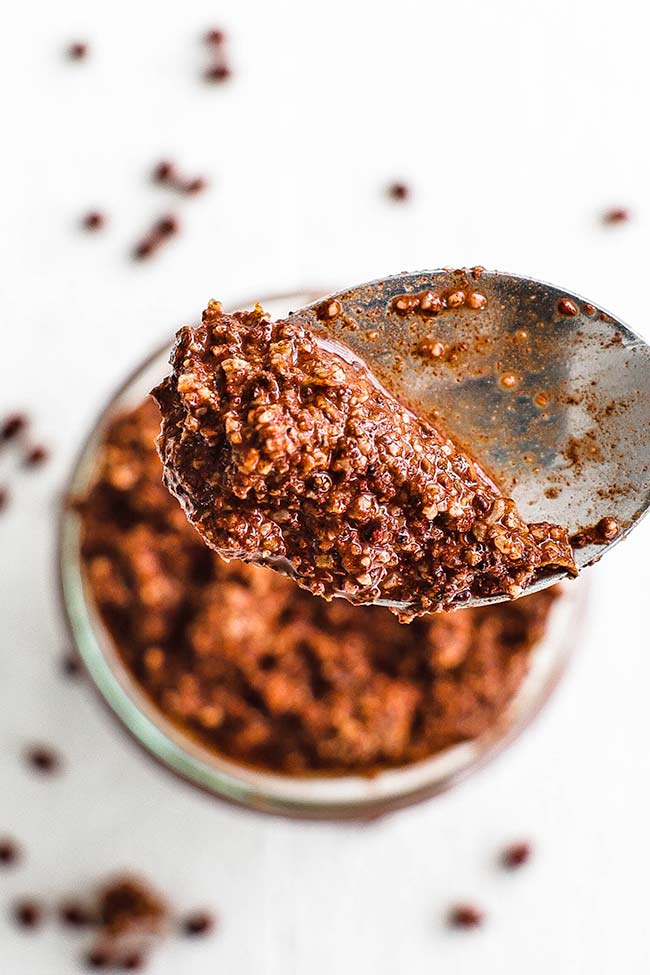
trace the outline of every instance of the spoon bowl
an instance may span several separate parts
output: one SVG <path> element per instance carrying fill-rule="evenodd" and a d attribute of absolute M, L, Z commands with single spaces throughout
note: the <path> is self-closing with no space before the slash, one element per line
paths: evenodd
<path fill-rule="evenodd" d="M 475 268 L 405 273 L 355 287 L 320 300 L 293 314 L 321 338 L 343 347 L 365 362 L 377 379 L 414 413 L 430 419 L 470 454 L 516 504 L 526 521 L 548 521 L 567 527 L 571 535 L 586 534 L 588 541 L 574 551 L 578 569 L 593 564 L 637 524 L 650 505 L 650 347 L 616 317 L 572 292 L 526 277 Z M 613 540 L 589 537 L 591 527 L 611 516 L 620 528 Z M 563 571 L 549 574 L 527 589 L 527 593 L 550 586 L 566 575 Z M 471 601 L 473 605 L 499 601 L 501 596 Z"/>

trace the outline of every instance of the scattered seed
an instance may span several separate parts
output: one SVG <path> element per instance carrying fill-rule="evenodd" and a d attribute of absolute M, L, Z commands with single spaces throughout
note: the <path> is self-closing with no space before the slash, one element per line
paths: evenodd
<path fill-rule="evenodd" d="M 87 967 L 94 969 L 104 969 L 112 965 L 113 959 L 109 951 L 102 948 L 93 948 L 85 955 L 85 963 Z"/>
<path fill-rule="evenodd" d="M 212 913 L 208 911 L 196 911 L 186 917 L 182 922 L 182 929 L 183 933 L 189 936 L 202 936 L 211 932 L 215 929 L 217 921 L 216 916 Z"/>
<path fill-rule="evenodd" d="M 133 255 L 135 259 L 140 260 L 147 258 L 153 254 L 157 246 L 157 241 L 150 237 L 146 237 L 137 243 L 133 251 Z"/>
<path fill-rule="evenodd" d="M 144 954 L 140 952 L 134 952 L 125 956 L 122 960 L 120 966 L 121 969 L 131 971 L 144 969 L 146 959 Z"/>
<path fill-rule="evenodd" d="M 134 935 L 136 931 L 143 935 L 161 934 L 169 918 L 169 909 L 167 903 L 148 881 L 135 875 L 126 874 L 110 879 L 98 892 L 98 916 L 103 933 L 108 937 L 115 938 L 128 930 Z"/>
<path fill-rule="evenodd" d="M 61 765 L 61 760 L 59 755 L 54 750 L 42 745 L 38 745 L 30 748 L 26 753 L 26 760 L 31 765 L 34 770 L 44 774 L 52 774 L 58 771 Z"/>
<path fill-rule="evenodd" d="M 178 232 L 179 228 L 179 221 L 172 215 L 161 218 L 154 228 L 154 234 L 164 237 L 172 235 Z"/>
<path fill-rule="evenodd" d="M 73 42 L 68 46 L 67 53 L 69 59 L 76 61 L 84 60 L 88 56 L 89 50 L 88 44 L 84 42 Z"/>
<path fill-rule="evenodd" d="M 529 842 L 517 842 L 510 845 L 503 850 L 501 856 L 501 861 L 503 866 L 509 869 L 515 869 L 525 864 L 530 858 L 532 850 Z"/>
<path fill-rule="evenodd" d="M 394 182 L 387 187 L 386 193 L 389 198 L 395 201 L 405 201 L 410 197 L 411 193 L 410 187 L 406 183 L 400 182 Z"/>
<path fill-rule="evenodd" d="M 204 39 L 211 50 L 211 58 L 212 62 L 204 73 L 204 77 L 207 81 L 220 83 L 228 80 L 231 76 L 231 70 L 227 62 L 226 49 L 226 35 L 222 30 L 216 29 L 211 29 L 204 35 Z"/>
<path fill-rule="evenodd" d="M 34 467 L 39 466 L 46 462 L 49 457 L 49 451 L 42 445 L 35 445 L 28 450 L 24 458 L 24 466 L 29 467 Z"/>
<path fill-rule="evenodd" d="M 209 67 L 205 72 L 204 76 L 207 81 L 221 83 L 230 79 L 232 73 L 229 67 L 224 64 L 218 64 Z"/>
<path fill-rule="evenodd" d="M 482 911 L 474 905 L 468 904 L 459 904 L 452 907 L 449 913 L 448 919 L 451 926 L 462 928 L 473 928 L 478 927 L 483 923 L 484 915 Z"/>
<path fill-rule="evenodd" d="M 63 903 L 60 907 L 58 914 L 59 919 L 61 923 L 67 926 L 77 928 L 88 927 L 95 923 L 95 918 L 85 905 L 79 901 L 74 900 L 70 900 Z"/>
<path fill-rule="evenodd" d="M 5 419 L 0 427 L 0 440 L 5 442 L 14 438 L 26 429 L 28 421 L 26 415 L 21 413 L 15 413 L 10 415 Z"/>
<path fill-rule="evenodd" d="M 43 922 L 43 911 L 40 905 L 34 900 L 23 900 L 16 903 L 13 908 L 13 915 L 14 919 L 19 926 L 30 929 L 35 929 Z"/>
<path fill-rule="evenodd" d="M 144 259 L 152 255 L 164 241 L 178 232 L 180 226 L 177 218 L 171 215 L 168 215 L 159 219 L 154 225 L 148 234 L 141 241 L 137 243 L 133 251 L 133 257 L 138 260 Z"/>
<path fill-rule="evenodd" d="M 205 190 L 207 186 L 207 181 L 202 177 L 197 177 L 186 182 L 183 187 L 183 191 L 188 194 L 193 195 L 197 194 Z"/>
<path fill-rule="evenodd" d="M 106 217 L 101 211 L 89 211 L 84 217 L 82 222 L 85 229 L 93 231 L 101 229 L 106 224 Z"/>
<path fill-rule="evenodd" d="M 165 183 L 174 179 L 176 175 L 176 168 L 172 162 L 165 160 L 159 163 L 153 170 L 153 181 L 161 183 Z"/>
<path fill-rule="evenodd" d="M 61 670 L 64 675 L 68 677 L 76 677 L 82 672 L 82 668 L 80 660 L 78 656 L 75 652 L 65 653 L 61 661 Z"/>
<path fill-rule="evenodd" d="M 630 212 L 625 208 L 611 208 L 603 213 L 603 222 L 610 225 L 628 222 L 630 218 Z"/>
<path fill-rule="evenodd" d="M 225 34 L 222 30 L 216 29 L 211 29 L 204 34 L 204 39 L 207 44 L 213 46 L 221 46 L 225 41 Z"/>
<path fill-rule="evenodd" d="M 169 905 L 148 881 L 133 874 L 122 874 L 107 879 L 91 889 L 87 896 L 74 894 L 58 905 L 57 916 L 60 923 L 73 930 L 92 929 L 92 943 L 85 949 L 82 959 L 86 968 L 137 971 L 146 967 L 150 953 L 169 933 L 171 915 Z"/>
<path fill-rule="evenodd" d="M 0 866 L 6 867 L 15 865 L 22 857 L 22 852 L 17 842 L 8 837 L 0 838 Z"/>

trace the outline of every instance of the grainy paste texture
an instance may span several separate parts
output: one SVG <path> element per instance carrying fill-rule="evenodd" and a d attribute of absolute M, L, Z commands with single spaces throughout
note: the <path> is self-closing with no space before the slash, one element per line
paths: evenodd
<path fill-rule="evenodd" d="M 94 484 L 79 505 L 85 573 L 97 607 L 123 661 L 150 698 L 171 721 L 219 753 L 237 761 L 279 772 L 370 772 L 380 767 L 402 765 L 428 756 L 452 744 L 475 738 L 494 726 L 524 679 L 533 649 L 542 636 L 554 595 L 548 590 L 508 603 L 422 618 L 403 626 L 386 608 L 354 606 L 339 598 L 329 603 L 310 594 L 279 573 L 235 560 L 226 563 L 204 544 L 162 482 L 162 467 L 154 445 L 161 421 L 154 402 L 150 401 L 114 419 L 106 431 Z"/>
<path fill-rule="evenodd" d="M 342 595 L 356 605 L 384 600 L 402 604 L 401 618 L 456 608 L 472 597 L 517 597 L 543 573 L 559 568 L 576 571 L 566 530 L 550 523 L 525 524 L 512 501 L 502 495 L 477 465 L 431 424 L 413 415 L 375 382 L 362 364 L 351 362 L 322 346 L 297 318 L 272 323 L 261 309 L 226 316 L 217 302 L 210 303 L 199 327 L 180 330 L 172 357 L 173 373 L 153 392 L 164 416 L 159 446 L 167 484 L 209 547 L 223 556 L 272 566 L 290 575 L 301 586 L 320 596 Z"/>

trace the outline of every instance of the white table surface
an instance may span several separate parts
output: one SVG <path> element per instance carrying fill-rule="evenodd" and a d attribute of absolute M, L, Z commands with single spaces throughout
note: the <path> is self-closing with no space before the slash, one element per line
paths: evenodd
<path fill-rule="evenodd" d="M 344 285 L 403 269 L 481 263 L 562 283 L 615 311 L 646 336 L 650 231 L 647 32 L 636 0 L 565 0 L 387 4 L 333 0 L 319 4 L 247 0 L 177 4 L 22 0 L 4 19 L 0 39 L 3 147 L 0 159 L 0 315 L 2 342 L 0 413 L 24 407 L 54 456 L 41 472 L 20 472 L 6 452 L 0 458 L 0 482 L 11 488 L 12 505 L 0 518 L 0 830 L 20 837 L 27 854 L 24 866 L 0 873 L 0 971 L 5 975 L 63 975 L 77 971 L 75 942 L 53 926 L 27 936 L 5 919 L 10 899 L 22 893 L 58 897 L 120 866 L 143 870 L 186 907 L 213 903 L 222 915 L 222 932 L 212 940 L 169 944 L 151 966 L 156 975 L 297 975 L 425 973 L 559 974 L 644 973 L 650 961 L 647 895 L 650 814 L 649 522 L 590 573 L 593 598 L 590 624 L 565 682 L 540 720 L 506 756 L 453 793 L 368 827 L 327 827 L 264 819 L 223 807 L 156 770 L 117 730 L 86 687 L 56 674 L 63 637 L 55 599 L 53 551 L 55 501 L 76 447 L 101 403 L 129 368 L 181 323 L 194 320 L 210 296 L 230 300 L 308 285 Z M 149 168 L 165 155 L 212 180 L 209 193 L 182 200 L 148 183 Z M 154 261 L 134 266 L 128 250 L 153 218 L 173 208 L 185 229 Z M 206 87 L 199 78 L 208 56 L 197 37 L 212 25 L 228 30 L 234 77 L 227 87 Z M 54 742 L 67 757 L 64 775 L 46 781 L 26 772 L 19 754 L 34 738 Z M 464 935 L 444 929 L 443 912 L 454 897 L 476 899 L 490 914 L 484 929 Z M 513 877 L 494 868 L 494 857 L 504 840 L 530 836 L 537 851 L 529 866 Z M 78 231 L 78 218 L 92 206 L 108 212 L 110 225 L 95 237 Z M 382 197 L 383 185 L 397 177 L 413 184 L 409 205 L 389 205 Z M 630 225 L 606 229 L 598 222 L 602 208 L 621 204 L 634 211 Z M 61 56 L 66 43 L 79 37 L 93 48 L 87 63 L 70 64 Z"/>

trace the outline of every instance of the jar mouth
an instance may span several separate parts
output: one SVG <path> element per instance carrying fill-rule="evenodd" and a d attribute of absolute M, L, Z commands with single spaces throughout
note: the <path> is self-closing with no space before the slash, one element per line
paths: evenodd
<path fill-rule="evenodd" d="M 312 773 L 302 776 L 268 772 L 227 759 L 181 730 L 152 702 L 123 663 L 95 605 L 82 565 L 80 516 L 73 506 L 64 503 L 60 511 L 58 557 L 59 591 L 64 620 L 93 683 L 104 703 L 140 746 L 167 769 L 214 796 L 252 810 L 302 819 L 349 820 L 369 819 L 411 805 L 445 791 L 488 762 L 518 736 L 540 710 L 561 677 L 575 642 L 575 634 L 584 610 L 585 586 L 580 582 L 567 585 L 551 609 L 545 634 L 531 652 L 530 670 L 512 701 L 489 731 L 475 740 L 455 745 L 414 764 L 381 770 L 372 775 Z M 76 460 L 63 498 L 83 497 L 92 481 L 107 425 L 118 412 L 141 403 L 150 389 L 166 374 L 171 339 L 157 349 L 125 379 L 96 420 Z M 261 304 L 276 317 L 316 299 L 323 290 L 307 290 L 265 299 Z M 253 302 L 244 302 L 235 307 L 250 307 Z"/>

